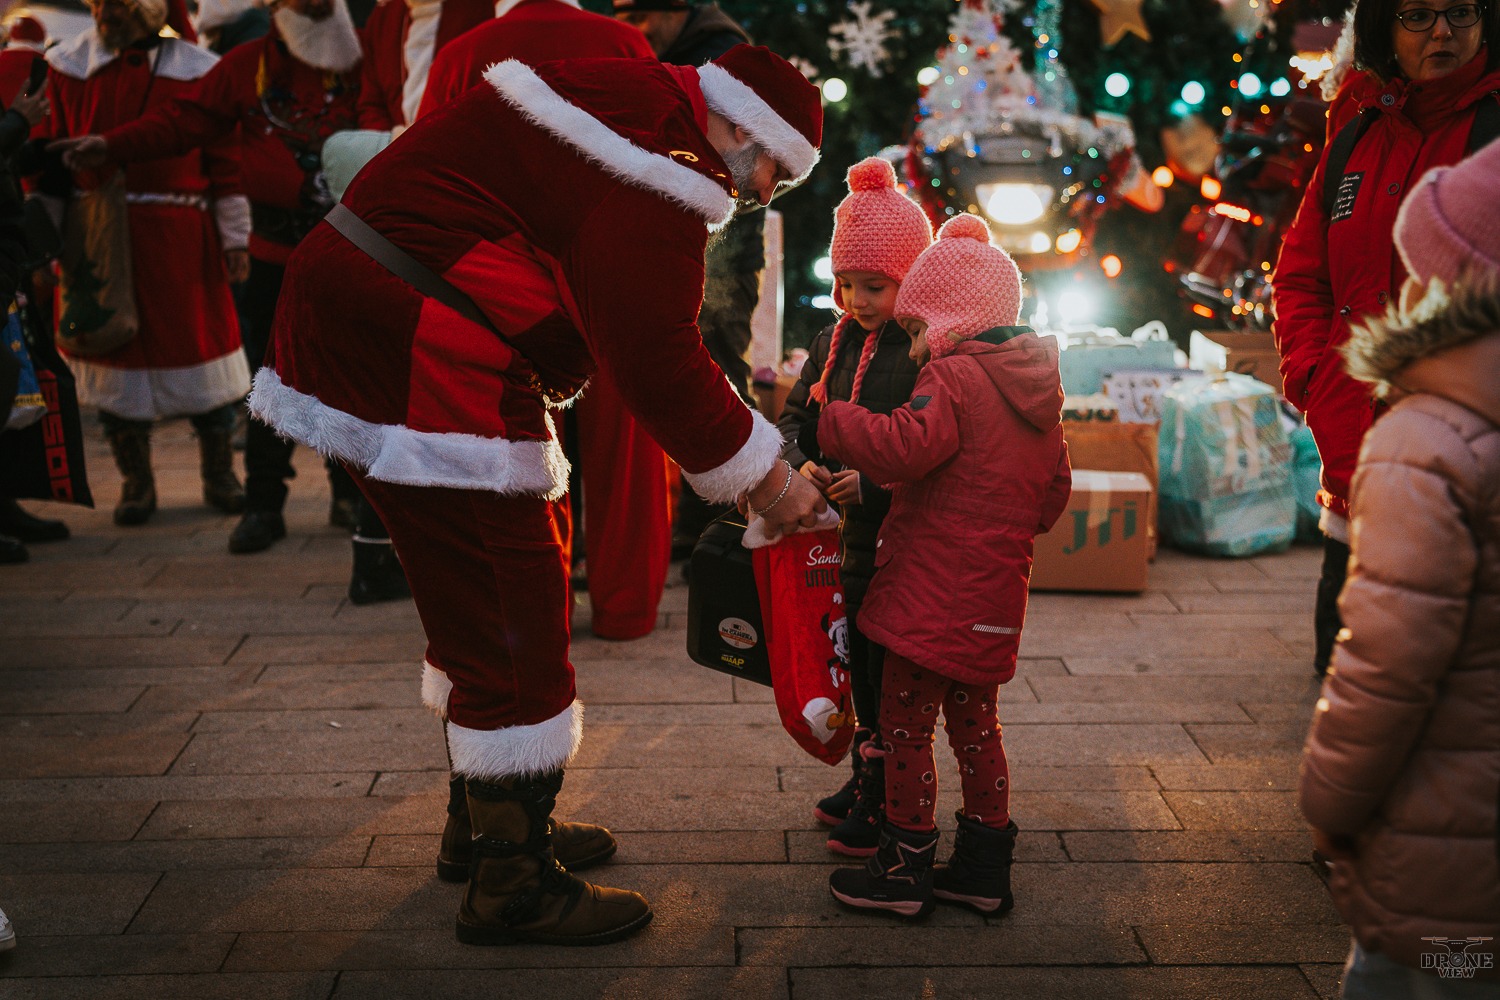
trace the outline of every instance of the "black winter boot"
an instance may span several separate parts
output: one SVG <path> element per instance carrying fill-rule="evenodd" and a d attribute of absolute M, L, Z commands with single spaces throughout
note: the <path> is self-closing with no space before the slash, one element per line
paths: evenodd
<path fill-rule="evenodd" d="M 245 490 L 233 469 L 233 451 L 231 445 L 232 427 L 202 428 L 196 429 L 199 444 L 201 476 L 204 502 L 226 513 L 241 513 L 245 507 Z"/>
<path fill-rule="evenodd" d="M 884 820 L 885 788 L 883 756 L 870 756 L 874 749 L 874 742 L 866 742 L 860 751 L 862 759 L 857 790 L 857 799 L 844 821 L 838 824 L 829 834 L 826 846 L 834 852 L 852 857 L 870 857 L 876 853 L 881 839 L 881 825 Z"/>
<path fill-rule="evenodd" d="M 561 769 L 536 778 L 515 777 L 484 781 L 469 778 L 466 784 L 469 813 L 474 828 L 473 857 L 467 889 L 457 917 L 457 937 L 462 944 L 493 945 L 526 942 L 565 945 L 596 945 L 627 938 L 650 922 L 653 914 L 647 901 L 637 893 L 592 885 L 568 873 L 555 860 L 549 819 L 562 778 Z"/>
<path fill-rule="evenodd" d="M 387 538 L 368 538 L 356 533 L 352 536 L 353 556 L 353 567 L 348 593 L 349 600 L 356 605 L 366 605 L 384 601 L 405 599 L 411 596 L 410 588 L 391 541 Z"/>
<path fill-rule="evenodd" d="M 933 909 L 933 865 L 939 837 L 937 831 L 918 833 L 903 830 L 887 822 L 881 828 L 878 849 L 862 869 L 838 869 L 830 877 L 830 891 L 836 899 L 852 907 L 881 910 L 909 918 L 923 917 Z"/>
<path fill-rule="evenodd" d="M 121 497 L 113 513 L 114 523 L 120 526 L 133 526 L 145 523 L 158 506 L 151 463 L 151 424 L 132 422 L 107 431 L 107 439 L 118 469 L 123 478 Z"/>
<path fill-rule="evenodd" d="M 863 761 L 859 748 L 873 736 L 869 730 L 859 729 L 855 733 L 850 755 L 851 765 L 850 777 L 838 791 L 822 799 L 815 805 L 814 816 L 820 822 L 828 826 L 839 826 L 848 816 L 858 798 L 858 785 Z"/>
<path fill-rule="evenodd" d="M 40 543 L 65 540 L 70 537 L 69 528 L 63 521 L 36 517 L 20 506 L 14 498 L 0 496 L 0 532 L 24 543 Z"/>
<path fill-rule="evenodd" d="M 1010 911 L 1014 902 L 1010 884 L 1010 874 L 1018 828 L 1013 820 L 1003 829 L 990 828 L 960 813 L 956 813 L 957 827 L 953 852 L 946 864 L 939 864 L 934 869 L 934 897 L 968 907 L 982 914 L 993 915 Z"/>

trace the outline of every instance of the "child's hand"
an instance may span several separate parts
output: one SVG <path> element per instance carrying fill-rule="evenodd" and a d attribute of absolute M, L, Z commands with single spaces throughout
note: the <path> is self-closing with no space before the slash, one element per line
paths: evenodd
<path fill-rule="evenodd" d="M 811 461 L 806 461 L 799 470 L 801 474 L 826 495 L 833 482 L 832 473 L 825 467 Z"/>
<path fill-rule="evenodd" d="M 860 474 L 854 470 L 844 470 L 831 474 L 831 484 L 823 491 L 828 499 L 844 506 L 861 503 L 860 484 Z"/>

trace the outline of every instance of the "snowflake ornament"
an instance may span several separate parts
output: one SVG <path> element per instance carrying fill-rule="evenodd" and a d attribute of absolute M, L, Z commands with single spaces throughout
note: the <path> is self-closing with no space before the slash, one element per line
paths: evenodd
<path fill-rule="evenodd" d="M 880 77 L 891 55 L 886 45 L 896 34 L 890 23 L 896 16 L 893 11 L 872 12 L 872 4 L 866 0 L 858 0 L 848 5 L 853 18 L 831 26 L 829 46 L 835 57 L 842 59 L 852 67 L 865 69 L 872 77 Z"/>
<path fill-rule="evenodd" d="M 816 84 L 819 76 L 819 72 L 816 66 L 807 60 L 799 56 L 791 56 L 786 60 L 796 69 L 810 82 Z"/>

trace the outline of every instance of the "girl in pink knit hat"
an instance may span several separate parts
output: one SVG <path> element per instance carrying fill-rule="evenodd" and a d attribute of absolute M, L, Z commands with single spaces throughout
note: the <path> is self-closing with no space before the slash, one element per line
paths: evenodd
<path fill-rule="evenodd" d="M 899 286 L 916 259 L 932 242 L 931 224 L 917 204 L 897 190 L 895 173 L 889 162 L 873 156 L 854 165 L 847 174 L 850 193 L 837 208 L 830 255 L 835 278 L 834 301 L 843 315 L 814 339 L 799 382 L 790 394 L 778 426 L 787 444 L 782 456 L 842 507 L 842 581 L 849 621 L 853 623 L 875 568 L 876 538 L 890 505 L 890 493 L 848 464 L 810 460 L 796 445 L 797 431 L 829 401 L 848 401 L 874 413 L 886 414 L 908 401 L 919 369 L 908 356 L 906 332 L 891 318 Z M 875 741 L 884 650 L 851 625 L 849 640 L 849 667 L 859 728 L 854 739 L 853 774 L 840 790 L 817 803 L 813 814 L 833 828 L 827 841 L 829 848 L 842 854 L 865 857 L 876 853 L 884 794 L 884 779 Z"/>
<path fill-rule="evenodd" d="M 896 298 L 895 316 L 910 336 L 910 358 L 923 367 L 909 402 L 887 415 L 834 401 L 798 437 L 804 452 L 845 462 L 893 490 L 892 505 L 878 541 L 877 569 L 857 622 L 863 633 L 886 648 L 880 717 L 886 783 L 885 816 L 877 851 L 864 868 L 838 870 L 829 880 L 833 896 L 847 904 L 916 918 L 944 899 L 992 915 L 1012 907 L 1009 872 L 1018 828 L 1010 816 L 1008 768 L 996 708 L 999 685 L 1012 678 L 1027 601 L 1034 535 L 1048 531 L 1069 500 L 1071 477 L 1060 421 L 1062 398 L 1056 344 L 1017 324 L 1021 301 L 1020 272 L 1009 256 L 989 244 L 989 227 L 975 215 L 959 215 L 943 226 L 936 242 L 913 264 Z M 952 858 L 935 868 L 937 781 L 932 742 L 940 708 L 957 761 L 963 797 Z"/>

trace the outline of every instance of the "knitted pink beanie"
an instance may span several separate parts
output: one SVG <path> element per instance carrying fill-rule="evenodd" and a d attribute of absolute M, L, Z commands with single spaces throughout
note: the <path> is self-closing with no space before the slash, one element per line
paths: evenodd
<path fill-rule="evenodd" d="M 896 175 L 891 163 L 878 157 L 869 157 L 852 166 L 846 174 L 850 192 L 837 207 L 830 254 L 833 272 L 867 271 L 886 275 L 898 282 L 903 280 L 917 258 L 932 242 L 931 225 L 922 209 L 913 201 L 896 190 Z M 845 309 L 841 293 L 836 282 L 832 295 L 839 310 Z"/>
<path fill-rule="evenodd" d="M 1412 188 L 1400 209 L 1394 226 L 1395 243 L 1409 274 L 1425 287 L 1434 276 L 1451 288 L 1462 270 L 1500 273 L 1500 200 L 1493 195 L 1500 180 L 1500 143 L 1491 143 L 1457 165 L 1431 169 Z"/>
<path fill-rule="evenodd" d="M 1021 302 L 1021 275 L 1015 262 L 1005 251 L 990 245 L 991 232 L 985 220 L 966 212 L 947 221 L 939 231 L 936 242 L 917 259 L 899 289 L 895 307 L 895 318 L 913 317 L 927 323 L 926 336 L 933 359 L 951 353 L 956 343 L 995 327 L 1015 325 L 1019 319 Z"/>

